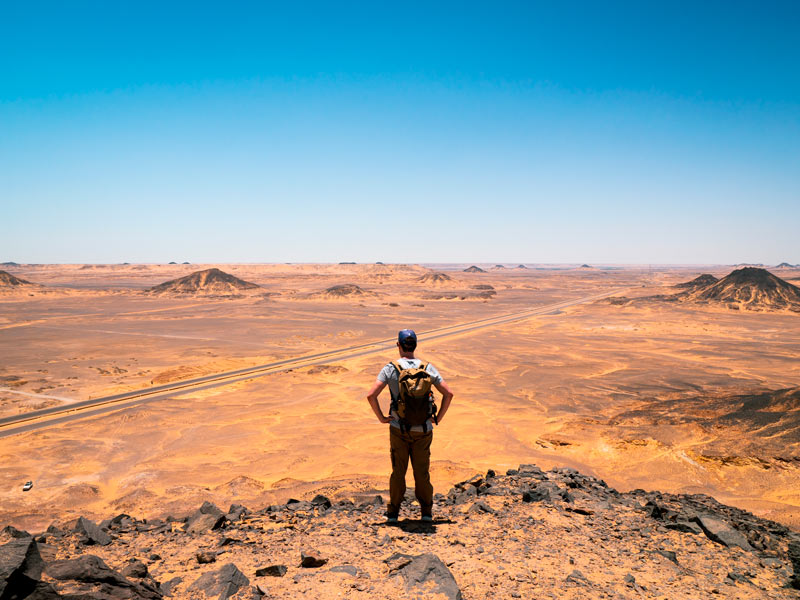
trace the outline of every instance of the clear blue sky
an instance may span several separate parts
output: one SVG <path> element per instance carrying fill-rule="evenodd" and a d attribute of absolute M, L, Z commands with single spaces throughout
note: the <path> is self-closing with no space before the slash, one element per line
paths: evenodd
<path fill-rule="evenodd" d="M 216 262 L 325 261 L 715 263 L 800 261 L 800 2 L 654 2 L 253 3 L 103 2 L 6 2 L 0 8 L 0 259 L 21 262 Z"/>

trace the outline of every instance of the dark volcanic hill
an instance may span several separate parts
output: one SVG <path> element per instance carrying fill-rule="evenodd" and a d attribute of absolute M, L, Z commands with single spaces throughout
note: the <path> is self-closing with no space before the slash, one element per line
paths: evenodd
<path fill-rule="evenodd" d="M 795 268 L 799 265 L 794 265 L 787 262 L 783 262 L 776 266 L 776 268 L 783 269 Z"/>
<path fill-rule="evenodd" d="M 149 289 L 148 292 L 157 295 L 185 295 L 190 294 L 203 295 L 226 296 L 240 295 L 246 293 L 251 293 L 262 288 L 256 284 L 242 280 L 217 268 L 213 268 L 195 272 L 184 277 L 168 281 Z"/>
<path fill-rule="evenodd" d="M 673 287 L 679 288 L 698 289 L 710 285 L 719 281 L 716 277 L 710 274 L 703 274 L 690 281 L 677 284 Z"/>
<path fill-rule="evenodd" d="M 312 298 L 335 299 L 346 299 L 350 298 L 374 296 L 377 295 L 373 292 L 368 291 L 354 284 L 341 284 L 332 286 L 322 291 L 313 293 L 308 296 Z"/>
<path fill-rule="evenodd" d="M 764 269 L 752 267 L 745 267 L 734 271 L 714 284 L 686 293 L 685 299 L 696 302 L 725 304 L 732 308 L 742 308 L 752 310 L 780 310 L 787 309 L 800 312 L 800 289 Z"/>
<path fill-rule="evenodd" d="M 464 269 L 464 272 L 471 273 L 485 273 L 486 271 L 474 265 Z"/>
<path fill-rule="evenodd" d="M 445 273 L 439 272 L 434 272 L 432 273 L 428 273 L 419 277 L 416 281 L 420 283 L 437 285 L 446 284 L 452 281 L 451 277 Z"/>
<path fill-rule="evenodd" d="M 0 288 L 16 288 L 24 286 L 30 286 L 37 285 L 30 282 L 17 277 L 5 271 L 0 270 Z"/>

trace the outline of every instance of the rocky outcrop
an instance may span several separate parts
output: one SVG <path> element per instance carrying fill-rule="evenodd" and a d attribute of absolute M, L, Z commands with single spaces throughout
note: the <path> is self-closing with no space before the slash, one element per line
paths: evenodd
<path fill-rule="evenodd" d="M 207 502 L 186 518 L 141 520 L 123 513 L 96 526 L 84 518 L 72 527 L 54 526 L 32 537 L 12 529 L 3 530 L 9 542 L 0 546 L 0 598 L 49 598 L 96 599 L 219 598 L 239 600 L 261 598 L 380 598 L 409 597 L 432 598 L 537 597 L 570 598 L 646 597 L 678 599 L 759 597 L 796 600 L 800 583 L 800 533 L 703 495 L 682 495 L 640 490 L 622 493 L 596 478 L 565 467 L 545 471 L 532 463 L 498 474 L 493 469 L 455 484 L 449 492 L 436 494 L 434 522 L 419 521 L 418 507 L 404 505 L 398 524 L 386 524 L 381 497 L 361 492 L 357 501 L 332 499 L 320 493 L 255 510 L 234 504 L 226 512 Z M 109 537 L 108 545 L 84 542 L 95 528 Z"/>

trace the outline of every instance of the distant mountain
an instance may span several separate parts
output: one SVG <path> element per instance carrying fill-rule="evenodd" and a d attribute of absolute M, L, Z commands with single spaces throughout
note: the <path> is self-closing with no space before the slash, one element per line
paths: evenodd
<path fill-rule="evenodd" d="M 367 291 L 355 284 L 341 284 L 332 286 L 322 291 L 310 294 L 308 297 L 320 299 L 345 299 L 354 298 L 376 296 L 374 292 Z"/>
<path fill-rule="evenodd" d="M 714 284 L 691 291 L 684 292 L 686 300 L 696 302 L 725 304 L 732 308 L 742 308 L 752 310 L 764 310 L 787 309 L 800 312 L 800 289 L 764 269 L 753 267 L 746 267 L 734 271 Z"/>
<path fill-rule="evenodd" d="M 690 281 L 677 284 L 673 287 L 680 288 L 699 289 L 699 288 L 707 286 L 717 282 L 718 280 L 716 277 L 710 274 L 703 274 Z"/>
<path fill-rule="evenodd" d="M 5 271 L 0 270 L 0 288 L 7 289 L 15 289 L 26 286 L 34 286 L 37 285 L 15 276 Z"/>
<path fill-rule="evenodd" d="M 232 275 L 215 268 L 194 272 L 184 277 L 168 281 L 147 290 L 154 295 L 188 295 L 192 294 L 201 295 L 230 296 L 239 295 L 245 293 L 251 293 L 262 288 L 256 284 L 242 280 Z"/>
<path fill-rule="evenodd" d="M 520 264 L 515 268 L 520 269 L 528 269 L 528 267 L 527 266 L 523 264 Z"/>
<path fill-rule="evenodd" d="M 485 273 L 486 271 L 474 265 L 464 269 L 464 272 L 471 273 Z"/>
<path fill-rule="evenodd" d="M 776 268 L 781 269 L 797 268 L 800 267 L 800 265 L 794 265 L 787 262 L 783 262 L 776 266 Z"/>
<path fill-rule="evenodd" d="M 21 266 L 17 263 L 12 261 L 9 261 L 7 262 L 0 263 L 0 266 L 13 267 Z"/>
<path fill-rule="evenodd" d="M 446 284 L 452 282 L 452 278 L 445 273 L 439 272 L 433 272 L 431 273 L 427 273 L 416 279 L 417 282 L 425 284 L 440 285 Z"/>

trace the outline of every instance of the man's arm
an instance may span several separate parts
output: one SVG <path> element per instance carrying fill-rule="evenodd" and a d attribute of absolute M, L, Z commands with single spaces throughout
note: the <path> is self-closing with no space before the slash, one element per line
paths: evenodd
<path fill-rule="evenodd" d="M 440 424 L 449 407 L 453 397 L 453 393 L 443 379 L 433 385 L 437 388 L 436 389 L 442 394 L 442 400 L 437 415 L 437 424 Z"/>
<path fill-rule="evenodd" d="M 377 380 L 367 394 L 367 399 L 374 413 L 381 423 L 390 423 L 392 419 L 388 416 L 384 416 L 378 402 L 378 397 L 382 390 L 386 387 L 387 383 Z"/>

